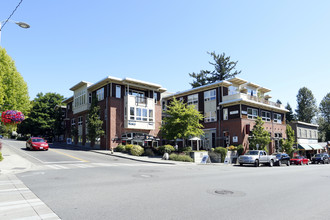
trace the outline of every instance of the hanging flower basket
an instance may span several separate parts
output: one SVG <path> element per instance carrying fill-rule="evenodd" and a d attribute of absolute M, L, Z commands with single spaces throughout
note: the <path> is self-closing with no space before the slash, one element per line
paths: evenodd
<path fill-rule="evenodd" d="M 14 110 L 9 110 L 2 112 L 1 117 L 1 121 L 2 121 L 4 125 L 13 125 L 21 123 L 25 118 L 22 112 L 21 112 Z"/>

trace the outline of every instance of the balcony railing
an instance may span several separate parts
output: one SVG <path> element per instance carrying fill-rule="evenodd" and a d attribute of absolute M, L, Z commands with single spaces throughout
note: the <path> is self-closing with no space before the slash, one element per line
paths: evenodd
<path fill-rule="evenodd" d="M 244 93 L 239 93 L 231 95 L 223 96 L 223 102 L 228 101 L 234 100 L 238 99 L 249 100 L 265 104 L 273 106 L 279 108 L 283 108 L 284 110 L 284 106 L 281 104 L 274 102 L 268 100 L 262 97 L 258 97 L 249 95 Z"/>

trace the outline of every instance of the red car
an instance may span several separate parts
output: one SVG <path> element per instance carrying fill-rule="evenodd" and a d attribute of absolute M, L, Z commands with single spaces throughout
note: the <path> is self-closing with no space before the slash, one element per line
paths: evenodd
<path fill-rule="evenodd" d="M 46 152 L 49 148 L 47 141 L 42 138 L 36 137 L 32 137 L 28 139 L 26 143 L 26 148 L 32 150 L 46 150 Z"/>
<path fill-rule="evenodd" d="M 291 160 L 290 158 L 290 162 L 291 164 L 300 165 L 306 164 L 307 166 L 309 163 L 309 159 L 306 158 L 302 156 L 297 156 L 293 157 Z"/>

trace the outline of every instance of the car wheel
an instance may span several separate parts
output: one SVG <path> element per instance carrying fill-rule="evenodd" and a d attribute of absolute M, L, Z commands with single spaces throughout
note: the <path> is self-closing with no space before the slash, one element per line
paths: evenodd
<path fill-rule="evenodd" d="M 243 166 L 243 163 L 238 164 L 241 166 Z"/>
<path fill-rule="evenodd" d="M 281 161 L 279 160 L 278 162 L 278 166 L 281 166 Z"/>
<path fill-rule="evenodd" d="M 255 162 L 254 166 L 257 167 L 259 166 L 259 160 L 255 160 Z"/>
<path fill-rule="evenodd" d="M 289 166 L 290 166 L 290 161 L 287 161 L 286 165 Z"/>
<path fill-rule="evenodd" d="M 309 162 L 307 161 L 306 165 L 309 165 Z"/>
<path fill-rule="evenodd" d="M 271 167 L 273 167 L 273 160 L 270 160 L 269 165 Z"/>

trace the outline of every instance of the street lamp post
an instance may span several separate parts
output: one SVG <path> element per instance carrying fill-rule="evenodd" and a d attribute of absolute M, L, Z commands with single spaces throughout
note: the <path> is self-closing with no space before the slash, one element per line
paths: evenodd
<path fill-rule="evenodd" d="M 30 25 L 24 22 L 19 22 L 11 20 L 4 20 L 0 22 L 0 46 L 1 44 L 1 34 L 2 26 L 5 22 L 9 22 L 17 24 L 18 26 L 25 29 L 30 28 Z"/>

